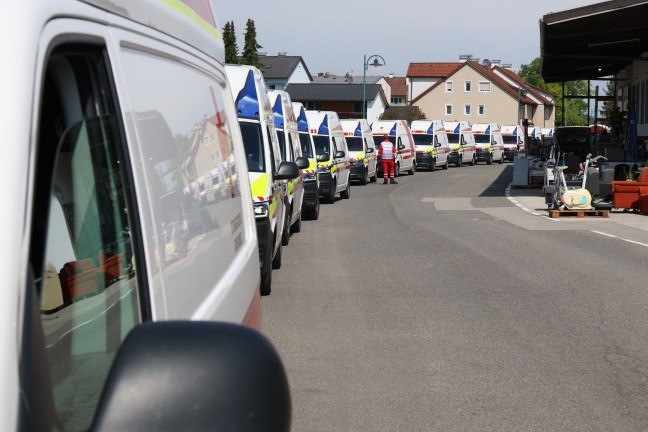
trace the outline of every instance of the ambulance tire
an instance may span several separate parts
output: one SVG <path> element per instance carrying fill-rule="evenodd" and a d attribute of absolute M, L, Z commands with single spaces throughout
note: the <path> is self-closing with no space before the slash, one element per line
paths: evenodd
<path fill-rule="evenodd" d="M 408 170 L 408 175 L 413 175 L 415 174 L 417 169 L 416 164 L 417 163 L 413 162 L 411 167 L 409 171 Z"/>
<path fill-rule="evenodd" d="M 270 295 L 271 291 L 271 290 L 272 268 L 270 268 L 266 274 L 261 276 L 261 280 L 260 293 L 261 296 L 265 296 Z"/>
<path fill-rule="evenodd" d="M 457 159 L 457 162 L 455 164 L 456 167 L 461 167 L 462 165 L 462 157 L 460 154 Z"/>
<path fill-rule="evenodd" d="M 320 206 L 320 199 L 318 195 L 316 195 L 316 199 L 315 208 L 307 211 L 306 216 L 309 220 L 318 220 L 319 216 Z"/>
<path fill-rule="evenodd" d="M 432 159 L 431 165 L 429 169 L 429 171 L 433 172 L 436 171 L 436 159 Z"/>
<path fill-rule="evenodd" d="M 486 162 L 487 162 L 487 165 L 492 165 L 493 161 L 493 154 L 491 153 L 488 158 Z"/>
<path fill-rule="evenodd" d="M 473 154 L 471 161 L 469 162 L 469 166 L 474 166 L 476 163 L 476 156 Z"/>
<path fill-rule="evenodd" d="M 442 167 L 443 170 L 447 170 L 449 167 L 449 162 L 447 158 L 446 161 L 446 162 Z"/>
<path fill-rule="evenodd" d="M 300 211 L 300 214 L 296 222 L 295 221 L 291 227 L 291 231 L 294 233 L 298 233 L 301 231 L 301 227 L 302 215 Z"/>
<path fill-rule="evenodd" d="M 375 183 L 376 181 L 377 183 L 377 168 L 375 168 L 374 171 L 374 175 L 370 177 L 370 181 Z"/>
<path fill-rule="evenodd" d="M 282 252 L 283 246 L 280 242 L 279 247 L 272 261 L 272 266 L 271 264 L 272 269 L 280 269 L 282 264 Z"/>
<path fill-rule="evenodd" d="M 360 184 L 363 185 L 367 185 L 369 179 L 368 174 L 368 169 L 369 168 L 365 167 L 365 170 L 363 178 L 360 180 Z"/>
<path fill-rule="evenodd" d="M 504 162 L 504 154 L 502 151 L 501 157 L 498 162 L 498 164 L 503 164 Z"/>
<path fill-rule="evenodd" d="M 394 172 L 394 176 L 395 178 L 400 176 L 400 164 L 398 163 L 395 164 Z"/>
<path fill-rule="evenodd" d="M 342 199 L 349 199 L 350 197 L 350 188 L 351 184 L 350 181 L 347 181 L 347 188 L 343 191 L 342 191 L 340 195 Z"/>
<path fill-rule="evenodd" d="M 291 218 L 290 205 L 286 202 L 285 211 L 286 212 L 285 217 L 284 226 L 281 239 L 281 244 L 286 247 L 289 243 L 290 239 L 290 226 Z"/>
<path fill-rule="evenodd" d="M 335 192 L 337 185 L 335 179 L 332 184 L 329 192 L 327 196 L 325 201 L 330 204 L 334 204 L 335 202 Z"/>

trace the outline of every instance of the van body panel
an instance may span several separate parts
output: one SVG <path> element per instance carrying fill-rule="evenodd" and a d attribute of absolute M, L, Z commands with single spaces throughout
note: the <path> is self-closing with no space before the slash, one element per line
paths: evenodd
<path fill-rule="evenodd" d="M 438 166 L 447 166 L 450 148 L 443 120 L 414 120 L 411 125 L 411 129 L 416 147 L 416 158 L 417 166 L 433 170 Z"/>
<path fill-rule="evenodd" d="M 453 121 L 451 122 L 444 122 L 444 124 L 448 138 L 451 150 L 449 155 L 450 163 L 453 163 L 458 166 L 465 164 L 473 164 L 476 160 L 476 147 L 471 123 L 467 121 Z"/>
<path fill-rule="evenodd" d="M 502 125 L 501 130 L 502 138 L 504 143 L 505 159 L 512 161 L 519 151 L 524 151 L 525 146 L 524 139 L 524 130 L 522 126 L 510 125 Z"/>
<path fill-rule="evenodd" d="M 477 161 L 484 161 L 489 164 L 495 161 L 502 163 L 505 157 L 505 148 L 502 136 L 502 131 L 499 125 L 495 123 L 476 123 L 472 125 L 472 129 L 476 144 L 476 155 Z"/>
<path fill-rule="evenodd" d="M 371 126 L 375 144 L 377 148 L 386 134 L 392 142 L 398 148 L 395 163 L 398 167 L 399 172 L 408 171 L 411 173 L 415 170 L 416 158 L 416 149 L 412 135 L 409 126 L 405 120 L 381 120 L 373 123 Z M 381 158 L 378 159 L 378 175 L 383 176 Z"/>
<path fill-rule="evenodd" d="M 364 184 L 369 180 L 375 181 L 376 177 L 377 153 L 369 124 L 366 119 L 357 119 L 340 120 L 348 146 L 351 163 L 351 180 L 359 181 Z"/>

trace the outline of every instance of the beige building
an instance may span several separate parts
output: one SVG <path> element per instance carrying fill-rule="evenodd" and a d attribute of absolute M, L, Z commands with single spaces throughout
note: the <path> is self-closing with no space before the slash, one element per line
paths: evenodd
<path fill-rule="evenodd" d="M 520 124 L 523 119 L 529 119 L 529 125 L 548 128 L 554 127 L 555 113 L 555 96 L 533 86 L 509 70 L 495 64 L 485 66 L 474 61 L 469 60 L 452 64 L 446 63 L 415 63 L 416 67 L 409 66 L 407 77 L 412 88 L 428 80 L 433 83 L 424 91 L 418 90 L 412 101 L 412 106 L 418 106 L 428 119 L 439 119 L 447 121 L 461 121 L 466 120 L 472 123 L 497 123 L 501 125 L 511 125 Z"/>

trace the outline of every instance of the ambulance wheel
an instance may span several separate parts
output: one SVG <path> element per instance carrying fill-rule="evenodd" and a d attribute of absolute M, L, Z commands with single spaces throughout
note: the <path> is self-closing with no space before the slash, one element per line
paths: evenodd
<path fill-rule="evenodd" d="M 457 159 L 457 162 L 455 164 L 456 167 L 461 167 L 462 165 L 462 157 L 460 154 Z"/>
<path fill-rule="evenodd" d="M 302 215 L 301 212 L 296 222 L 292 225 L 291 230 L 294 233 L 298 233 L 301 231 L 301 227 Z"/>
<path fill-rule="evenodd" d="M 411 169 L 408 171 L 408 175 L 413 175 L 415 174 L 417 169 L 415 161 L 414 163 L 413 161 Z"/>
<path fill-rule="evenodd" d="M 504 159 L 504 154 L 502 151 L 501 157 L 498 162 L 498 164 L 503 164 L 505 157 Z"/>
<path fill-rule="evenodd" d="M 446 162 L 442 167 L 443 170 L 447 170 L 449 167 L 449 162 L 446 158 Z"/>
<path fill-rule="evenodd" d="M 469 161 L 469 166 L 474 166 L 476 163 L 476 157 L 474 154 L 473 156 L 470 162 Z"/>
<path fill-rule="evenodd" d="M 490 154 L 486 162 L 487 162 L 487 165 L 492 165 L 493 161 L 493 156 L 494 155 Z"/>
<path fill-rule="evenodd" d="M 331 204 L 335 203 L 335 198 L 336 182 L 334 181 L 331 186 L 331 188 L 328 195 L 327 194 L 326 201 L 327 203 Z"/>
<path fill-rule="evenodd" d="M 272 264 L 272 269 L 280 269 L 282 264 L 282 250 L 283 246 L 280 242 L 279 247 L 273 259 Z"/>
<path fill-rule="evenodd" d="M 374 170 L 374 175 L 370 177 L 370 181 L 373 182 L 377 182 L 377 169 Z"/>
<path fill-rule="evenodd" d="M 363 177 L 360 181 L 361 186 L 362 185 L 366 185 L 368 182 L 368 168 L 365 168 L 364 176 Z"/>
<path fill-rule="evenodd" d="M 347 188 L 343 191 L 340 193 L 342 199 L 349 199 L 350 197 L 350 187 L 351 185 L 349 180 L 347 183 Z"/>
<path fill-rule="evenodd" d="M 319 196 L 316 196 L 316 201 L 314 209 L 308 210 L 306 215 L 309 220 L 316 220 L 319 218 L 320 202 Z"/>
<path fill-rule="evenodd" d="M 289 205 L 286 205 L 286 212 L 283 231 L 282 230 L 281 244 L 285 246 L 289 245 L 290 237 L 290 224 L 291 218 L 290 209 Z"/>
<path fill-rule="evenodd" d="M 394 176 L 395 178 L 400 176 L 400 166 L 398 162 L 395 166 L 394 171 Z"/>
<path fill-rule="evenodd" d="M 266 274 L 261 276 L 261 280 L 260 293 L 261 296 L 265 296 L 270 295 L 271 291 L 272 268 L 270 268 Z"/>
<path fill-rule="evenodd" d="M 434 159 L 432 159 L 431 165 L 429 170 L 432 172 L 436 171 L 436 160 Z"/>

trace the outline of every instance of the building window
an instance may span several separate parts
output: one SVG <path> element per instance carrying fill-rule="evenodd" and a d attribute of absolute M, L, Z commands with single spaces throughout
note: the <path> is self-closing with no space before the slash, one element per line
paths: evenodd
<path fill-rule="evenodd" d="M 465 81 L 465 92 L 471 92 L 471 81 Z"/>
<path fill-rule="evenodd" d="M 464 115 L 468 116 L 471 115 L 471 105 L 469 104 L 465 104 L 464 107 Z"/>
<path fill-rule="evenodd" d="M 402 97 L 392 97 L 391 99 L 391 103 L 394 104 L 403 104 L 404 102 Z"/>
<path fill-rule="evenodd" d="M 479 92 L 482 93 L 490 93 L 490 89 L 491 83 L 488 81 L 480 81 L 478 85 L 479 87 Z"/>
<path fill-rule="evenodd" d="M 309 101 L 310 102 L 305 102 L 304 104 L 307 110 L 321 110 L 321 102 L 317 102 Z M 361 112 L 361 108 L 360 110 L 356 111 L 357 112 Z M 355 111 L 355 107 L 354 105 L 354 109 Z"/>
<path fill-rule="evenodd" d="M 485 105 L 478 105 L 478 115 L 480 116 L 484 116 L 485 114 Z"/>
<path fill-rule="evenodd" d="M 452 115 L 452 104 L 446 104 L 445 107 L 445 114 L 448 115 Z"/>
<path fill-rule="evenodd" d="M 453 91 L 453 81 L 447 81 L 446 84 L 446 92 L 448 93 L 452 93 Z"/>

